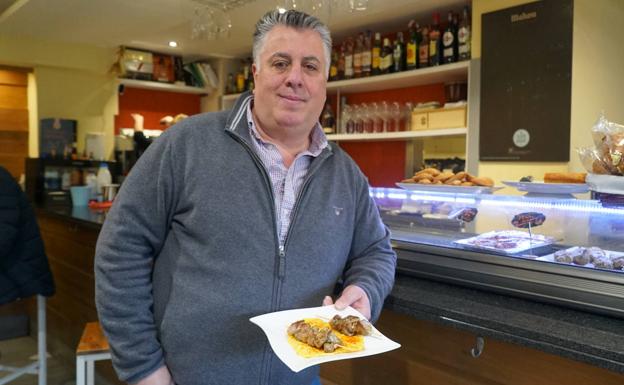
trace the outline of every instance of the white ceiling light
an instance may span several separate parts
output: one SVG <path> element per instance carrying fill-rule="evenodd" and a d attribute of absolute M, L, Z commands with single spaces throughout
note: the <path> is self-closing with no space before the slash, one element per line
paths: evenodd
<path fill-rule="evenodd" d="M 178 47 L 178 43 L 175 41 L 169 41 L 168 43 L 169 47 L 175 48 Z"/>

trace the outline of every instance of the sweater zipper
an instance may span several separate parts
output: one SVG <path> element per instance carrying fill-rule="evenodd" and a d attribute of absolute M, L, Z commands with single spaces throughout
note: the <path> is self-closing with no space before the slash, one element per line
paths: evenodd
<path fill-rule="evenodd" d="M 298 211 L 300 206 L 301 199 L 307 190 L 312 177 L 320 167 L 321 163 L 325 161 L 328 156 L 325 156 L 321 158 L 317 158 L 318 163 L 314 165 L 314 168 L 308 171 L 308 172 L 301 188 L 296 198 L 295 203 L 291 217 L 291 221 L 284 239 L 284 244 L 280 248 L 281 254 L 282 252 L 285 261 L 286 249 L 288 244 L 289 238 L 291 231 L 294 226 L 297 216 Z"/>

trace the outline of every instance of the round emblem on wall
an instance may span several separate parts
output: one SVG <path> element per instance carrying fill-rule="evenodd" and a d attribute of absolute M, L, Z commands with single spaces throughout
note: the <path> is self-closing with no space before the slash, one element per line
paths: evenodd
<path fill-rule="evenodd" d="M 513 137 L 513 142 L 515 146 L 522 148 L 528 145 L 530 141 L 530 135 L 528 131 L 524 129 L 519 129 L 514 132 Z"/>

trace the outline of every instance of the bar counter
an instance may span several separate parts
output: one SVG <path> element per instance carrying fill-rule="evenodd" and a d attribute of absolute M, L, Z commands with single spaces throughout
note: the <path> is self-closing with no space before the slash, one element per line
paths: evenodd
<path fill-rule="evenodd" d="M 620 319 L 515 297 L 397 274 L 395 285 L 386 302 L 378 327 L 382 332 L 403 345 L 401 349 L 385 354 L 353 360 L 338 361 L 322 365 L 323 384 L 412 384 L 414 376 L 430 376 L 428 383 L 490 383 L 494 384 L 553 383 L 579 384 L 583 383 L 624 384 L 624 319 Z M 51 345 L 74 349 L 86 322 L 98 320 L 94 304 L 93 259 L 96 239 L 106 214 L 85 208 L 37 208 L 37 214 L 57 286 L 57 295 L 48 302 Z M 485 343 L 481 352 L 477 349 L 480 336 Z"/>

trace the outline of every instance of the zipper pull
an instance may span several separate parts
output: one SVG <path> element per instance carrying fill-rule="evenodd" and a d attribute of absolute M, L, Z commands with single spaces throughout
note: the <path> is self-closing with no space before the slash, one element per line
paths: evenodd
<path fill-rule="evenodd" d="M 279 249 L 279 259 L 278 276 L 279 278 L 283 278 L 285 274 L 285 255 L 284 246 L 280 244 Z"/>

